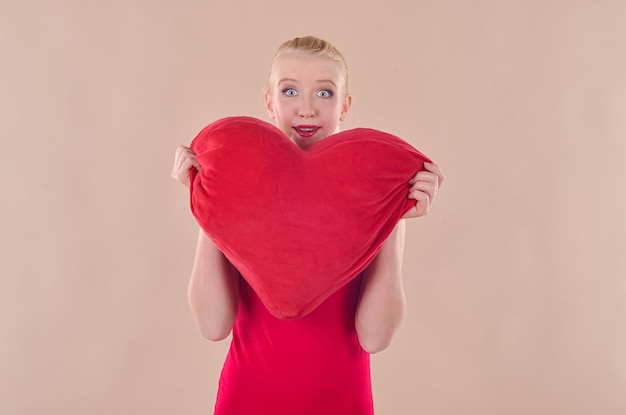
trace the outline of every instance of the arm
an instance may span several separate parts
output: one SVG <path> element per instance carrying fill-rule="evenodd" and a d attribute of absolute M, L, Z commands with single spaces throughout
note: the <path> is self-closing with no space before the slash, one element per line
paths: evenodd
<path fill-rule="evenodd" d="M 195 260 L 188 288 L 188 297 L 191 310 L 204 337 L 217 342 L 227 337 L 232 329 L 238 312 L 238 273 L 234 267 L 201 229 L 198 238 Z"/>
<path fill-rule="evenodd" d="M 401 271 L 405 237 L 405 221 L 401 220 L 396 226 L 376 257 L 364 272 L 361 293 L 356 313 L 355 324 L 361 346 L 369 353 L 375 353 L 383 350 L 388 347 L 394 334 L 402 322 L 406 312 L 406 302 L 403 288 Z M 433 163 L 424 163 L 425 170 L 418 172 L 409 182 L 409 187 L 408 197 L 416 200 L 416 205 L 404 215 L 403 219 L 422 216 L 427 214 L 435 199 L 438 189 L 445 177 L 439 167 Z"/>
<path fill-rule="evenodd" d="M 203 336 L 210 340 L 217 341 L 224 339 L 231 331 L 238 312 L 238 272 L 201 229 L 198 238 L 194 263 L 188 288 L 188 299 L 192 313 Z M 177 149 L 172 174 L 172 178 L 188 187 L 190 186 L 190 168 L 201 168 L 192 150 L 186 146 L 180 145 Z"/>
<path fill-rule="evenodd" d="M 403 320 L 406 309 L 406 304 L 402 281 L 401 271 L 405 234 L 405 221 L 400 221 L 382 247 L 376 257 L 364 272 L 361 293 L 355 316 L 355 324 L 360 344 L 368 353 L 375 353 L 383 350 L 388 347 L 394 334 Z"/>

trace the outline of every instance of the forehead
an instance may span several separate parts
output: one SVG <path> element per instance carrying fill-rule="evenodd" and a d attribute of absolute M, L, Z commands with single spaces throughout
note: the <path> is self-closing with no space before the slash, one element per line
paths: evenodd
<path fill-rule="evenodd" d="M 340 85 L 345 76 L 338 62 L 328 58 L 305 55 L 283 55 L 278 58 L 273 68 L 272 74 L 275 82 L 279 82 L 284 79 L 292 79 L 301 82 L 318 82 L 326 80 L 334 82 L 336 85 Z"/>

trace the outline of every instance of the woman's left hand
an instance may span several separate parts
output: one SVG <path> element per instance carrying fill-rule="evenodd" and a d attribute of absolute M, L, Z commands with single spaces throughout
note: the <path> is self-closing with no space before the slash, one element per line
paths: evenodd
<path fill-rule="evenodd" d="M 424 170 L 420 171 L 412 178 L 408 182 L 410 186 L 408 193 L 409 198 L 416 200 L 417 204 L 403 216 L 403 219 L 418 217 L 428 214 L 430 208 L 434 202 L 438 190 L 445 178 L 444 174 L 437 164 L 431 163 L 424 163 Z"/>

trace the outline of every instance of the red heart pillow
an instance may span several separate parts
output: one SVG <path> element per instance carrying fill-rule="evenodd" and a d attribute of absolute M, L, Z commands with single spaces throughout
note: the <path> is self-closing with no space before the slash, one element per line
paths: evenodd
<path fill-rule="evenodd" d="M 269 311 L 279 319 L 289 319 L 304 316 L 313 310 L 333 293 L 364 270 L 375 256 L 401 217 L 416 203 L 408 197 L 408 181 L 429 159 L 400 138 L 380 131 L 359 128 L 332 135 L 304 150 L 296 146 L 276 127 L 258 119 L 247 117 L 229 117 L 214 122 L 200 132 L 190 145 L 202 167 L 197 173 L 192 173 L 191 194 L 191 209 L 201 227 L 253 288 Z"/>

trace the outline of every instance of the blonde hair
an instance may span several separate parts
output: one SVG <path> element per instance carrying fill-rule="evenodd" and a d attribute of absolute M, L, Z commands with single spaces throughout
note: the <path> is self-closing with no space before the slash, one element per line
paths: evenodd
<path fill-rule="evenodd" d="M 334 61 L 339 64 L 344 76 L 343 83 L 343 87 L 346 95 L 349 95 L 348 80 L 348 68 L 345 59 L 339 50 L 329 42 L 314 36 L 305 36 L 303 37 L 297 37 L 281 44 L 275 54 L 272 63 L 269 76 L 265 88 L 265 92 L 268 93 L 271 91 L 271 79 L 274 68 L 280 57 L 284 55 L 302 55 L 326 58 Z"/>

